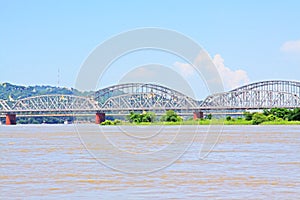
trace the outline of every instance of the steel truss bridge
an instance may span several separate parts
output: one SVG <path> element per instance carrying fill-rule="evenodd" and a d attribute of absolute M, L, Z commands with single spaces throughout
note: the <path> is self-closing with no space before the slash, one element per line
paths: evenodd
<path fill-rule="evenodd" d="M 47 115 L 52 116 L 71 115 L 69 114 L 81 115 L 94 113 L 98 112 L 115 115 L 123 115 L 127 114 L 131 111 L 153 111 L 157 113 L 163 113 L 167 110 L 174 110 L 182 114 L 191 114 L 196 111 L 202 111 L 207 112 L 212 110 L 217 111 L 261 109 L 278 107 L 279 108 L 296 108 L 300 107 L 300 82 L 292 81 L 282 81 L 265 81 L 249 84 L 227 92 L 210 95 L 204 101 L 200 102 L 177 91 L 166 87 L 154 84 L 132 83 L 122 84 L 116 85 L 99 90 L 92 95 L 88 97 L 68 95 L 47 95 L 28 97 L 14 102 L 5 100 L 0 100 L 0 114 L 5 114 L 14 113 L 19 115 L 34 116 Z"/>
<path fill-rule="evenodd" d="M 262 81 L 264 82 L 259 82 L 240 87 L 231 91 L 212 95 L 207 97 L 201 105 L 202 108 L 210 108 L 242 110 L 249 109 L 265 109 L 277 107 L 278 108 L 295 108 L 300 107 L 300 82 L 292 81 Z"/>

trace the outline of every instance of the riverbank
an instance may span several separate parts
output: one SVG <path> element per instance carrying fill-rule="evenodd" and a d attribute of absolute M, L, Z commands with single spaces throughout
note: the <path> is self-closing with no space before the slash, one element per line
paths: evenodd
<path fill-rule="evenodd" d="M 176 122 L 149 122 L 133 123 L 122 121 L 118 121 L 118 123 L 104 123 L 101 125 L 255 125 L 252 120 L 238 119 L 231 120 L 221 119 L 210 119 L 212 120 L 206 119 L 202 119 L 204 120 L 191 120 Z M 260 124 L 261 125 L 300 125 L 300 121 L 291 121 L 281 120 L 278 120 L 274 121 L 267 121 Z"/>

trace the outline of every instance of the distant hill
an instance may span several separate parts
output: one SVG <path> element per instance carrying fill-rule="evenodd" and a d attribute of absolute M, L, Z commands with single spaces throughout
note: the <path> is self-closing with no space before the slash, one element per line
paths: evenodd
<path fill-rule="evenodd" d="M 48 86 L 23 86 L 15 85 L 8 83 L 0 83 L 0 99 L 14 101 L 12 100 L 17 100 L 28 97 L 41 95 L 52 94 L 60 94 L 69 95 L 86 96 L 92 93 L 90 92 L 81 92 L 73 88 L 58 87 Z"/>

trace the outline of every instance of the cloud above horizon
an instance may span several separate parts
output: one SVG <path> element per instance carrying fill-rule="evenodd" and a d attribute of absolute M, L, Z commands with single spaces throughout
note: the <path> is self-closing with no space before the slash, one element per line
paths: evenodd
<path fill-rule="evenodd" d="M 212 61 L 216 67 L 220 75 L 224 85 L 224 89 L 226 90 L 230 90 L 249 83 L 249 78 L 247 72 L 241 69 L 235 70 L 230 69 L 229 67 L 225 66 L 224 61 L 220 54 L 216 54 L 213 58 Z M 193 66 L 187 63 L 175 62 L 174 65 L 180 72 L 180 74 L 187 78 L 194 75 L 196 73 L 197 73 Z"/>
<path fill-rule="evenodd" d="M 220 54 L 216 54 L 213 59 L 213 62 L 217 68 L 221 77 L 222 78 L 225 89 L 233 89 L 235 88 L 249 83 L 249 80 L 247 72 L 241 69 L 235 70 L 230 69 L 230 68 L 225 66 L 224 61 Z"/>
<path fill-rule="evenodd" d="M 295 40 L 293 41 L 288 41 L 284 43 L 283 44 L 280 49 L 282 52 L 296 54 L 300 54 L 300 40 Z"/>
<path fill-rule="evenodd" d="M 180 73 L 183 77 L 187 78 L 195 74 L 196 72 L 194 68 L 191 64 L 179 62 L 175 62 L 173 65 L 178 69 Z"/>

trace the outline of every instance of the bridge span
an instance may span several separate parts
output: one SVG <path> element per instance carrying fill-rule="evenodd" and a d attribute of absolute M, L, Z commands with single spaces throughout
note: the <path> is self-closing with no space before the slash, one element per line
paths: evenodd
<path fill-rule="evenodd" d="M 128 83 L 111 86 L 97 91 L 92 95 L 87 97 L 81 96 L 54 94 L 29 97 L 15 101 L 0 100 L 0 115 L 6 115 L 6 124 L 16 124 L 16 115 L 25 116 L 41 116 L 46 115 L 50 116 L 89 115 L 93 114 L 96 115 L 96 124 L 105 120 L 105 115 L 125 115 L 132 111 L 153 111 L 159 114 L 163 113 L 167 110 L 174 110 L 180 114 L 194 114 L 194 118 L 203 117 L 203 112 L 241 112 L 245 110 L 257 109 L 268 109 L 276 107 L 281 108 L 289 108 L 291 109 L 300 107 L 300 82 L 292 81 L 273 81 L 265 81 L 254 83 L 240 87 L 230 91 L 211 95 L 202 101 L 196 100 L 178 91 L 162 86 L 154 84 L 136 83 Z"/>

